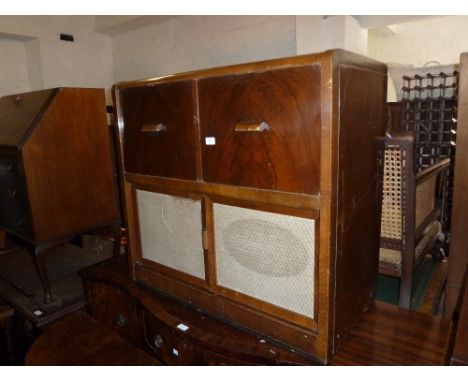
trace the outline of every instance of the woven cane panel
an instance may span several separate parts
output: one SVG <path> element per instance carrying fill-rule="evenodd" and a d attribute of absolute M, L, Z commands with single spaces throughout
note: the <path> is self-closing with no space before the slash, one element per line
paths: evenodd
<path fill-rule="evenodd" d="M 395 269 L 401 269 L 401 252 L 397 250 L 394 250 L 386 248 L 380 248 L 379 255 L 379 261 L 380 263 L 384 263 L 385 266 Z"/>
<path fill-rule="evenodd" d="M 217 278 L 218 285 L 231 289 L 291 311 L 313 318 L 314 306 L 315 224 L 314 220 L 218 204 L 214 204 L 214 211 Z"/>
<path fill-rule="evenodd" d="M 141 236 L 142 253 L 144 258 L 188 274 L 205 279 L 204 262 L 204 257 L 202 245 L 202 226 L 201 205 L 200 201 L 138 190 L 137 195 L 138 212 Z"/>
<path fill-rule="evenodd" d="M 416 247 L 414 252 L 414 256 L 415 260 L 421 255 L 423 251 L 429 243 L 432 240 L 442 232 L 442 227 L 440 222 L 434 220 L 426 229 L 421 239 L 418 243 Z M 384 264 L 385 266 L 390 267 L 396 269 L 400 269 L 402 260 L 400 251 L 386 248 L 380 248 L 379 253 L 379 262 Z"/>
<path fill-rule="evenodd" d="M 402 167 L 401 150 L 398 148 L 386 148 L 384 156 L 383 185 L 382 211 L 381 222 L 381 236 L 387 238 L 401 240 L 402 231 Z"/>
<path fill-rule="evenodd" d="M 436 177 L 433 176 L 417 186 L 416 191 L 416 215 L 415 219 L 416 223 L 416 227 L 418 227 L 434 208 L 435 206 Z"/>

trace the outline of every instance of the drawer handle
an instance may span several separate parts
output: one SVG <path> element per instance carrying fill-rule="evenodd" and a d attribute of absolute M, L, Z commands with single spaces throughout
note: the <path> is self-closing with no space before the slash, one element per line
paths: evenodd
<path fill-rule="evenodd" d="M 163 344 L 163 340 L 161 336 L 158 334 L 157 334 L 154 339 L 154 345 L 157 346 L 155 347 L 159 349 L 161 348 Z"/>
<path fill-rule="evenodd" d="M 17 191 L 13 189 L 8 189 L 8 195 L 10 199 L 15 199 L 17 196 Z"/>
<path fill-rule="evenodd" d="M 154 124 L 148 123 L 149 124 L 144 124 L 142 127 L 141 132 L 146 133 L 162 133 L 166 131 L 167 129 L 166 125 L 165 125 L 161 123 Z"/>
<path fill-rule="evenodd" d="M 117 318 L 117 325 L 121 327 L 125 326 L 127 323 L 128 322 L 126 317 L 122 314 L 119 314 Z"/>
<path fill-rule="evenodd" d="M 236 124 L 235 129 L 236 132 L 259 132 L 266 131 L 270 129 L 270 127 L 267 122 L 261 121 L 263 122 L 246 123 L 248 122 L 240 122 Z"/>

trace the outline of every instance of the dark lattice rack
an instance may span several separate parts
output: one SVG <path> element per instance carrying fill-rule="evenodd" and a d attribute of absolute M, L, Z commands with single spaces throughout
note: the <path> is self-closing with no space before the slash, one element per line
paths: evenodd
<path fill-rule="evenodd" d="M 403 96 L 402 100 L 403 106 L 403 130 L 415 133 L 417 153 L 416 163 L 418 172 L 444 158 L 451 158 L 451 163 L 444 187 L 442 221 L 444 232 L 449 235 L 450 229 L 450 213 L 452 206 L 454 163 L 455 155 L 457 120 L 457 95 L 458 73 L 456 71 L 449 73 L 445 73 L 408 76 L 403 76 Z"/>

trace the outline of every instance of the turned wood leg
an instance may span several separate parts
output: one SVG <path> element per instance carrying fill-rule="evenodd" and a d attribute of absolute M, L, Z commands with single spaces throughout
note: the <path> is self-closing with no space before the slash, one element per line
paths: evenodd
<path fill-rule="evenodd" d="M 46 263 L 48 254 L 58 247 L 58 244 L 53 245 L 39 246 L 35 248 L 32 254 L 33 259 L 35 268 L 38 275 L 40 279 L 44 292 L 44 303 L 48 304 L 52 302 L 52 296 L 49 282 L 48 277 Z"/>

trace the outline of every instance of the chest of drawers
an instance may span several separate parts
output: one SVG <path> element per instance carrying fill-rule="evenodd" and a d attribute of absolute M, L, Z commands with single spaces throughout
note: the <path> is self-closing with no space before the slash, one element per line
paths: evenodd
<path fill-rule="evenodd" d="M 379 209 L 377 160 L 374 138 L 385 133 L 386 65 L 338 49 L 317 54 L 200 71 L 153 79 L 116 84 L 114 92 L 123 158 L 130 248 L 130 265 L 134 279 L 210 314 L 275 339 L 325 362 L 336 350 L 347 331 L 371 304 L 378 264 Z"/>
<path fill-rule="evenodd" d="M 119 223 L 112 166 L 112 156 L 105 109 L 105 95 L 102 89 L 58 88 L 8 96 L 0 97 L 0 228 L 22 240 L 31 248 L 45 291 L 45 300 L 50 303 L 51 298 L 44 261 L 41 256 L 59 243 L 71 239 L 75 235 L 98 228 Z"/>

